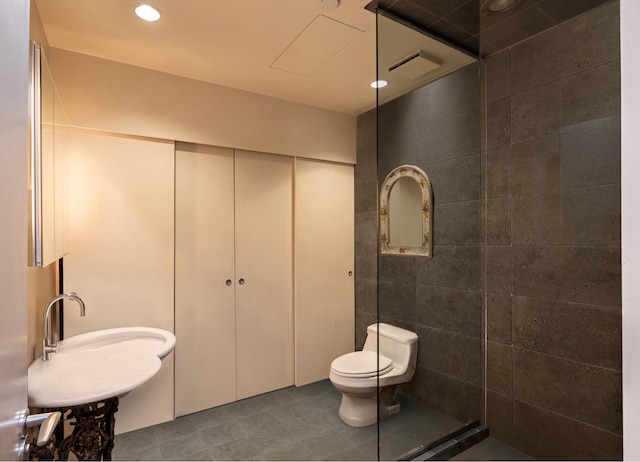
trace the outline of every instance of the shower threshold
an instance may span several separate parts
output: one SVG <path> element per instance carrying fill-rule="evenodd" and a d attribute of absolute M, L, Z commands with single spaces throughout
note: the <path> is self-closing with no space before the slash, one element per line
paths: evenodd
<path fill-rule="evenodd" d="M 466 423 L 459 428 L 430 443 L 416 447 L 400 456 L 397 460 L 404 461 L 415 460 L 419 461 L 436 460 L 448 460 L 483 440 L 489 436 L 489 427 L 478 421 L 471 421 Z"/>

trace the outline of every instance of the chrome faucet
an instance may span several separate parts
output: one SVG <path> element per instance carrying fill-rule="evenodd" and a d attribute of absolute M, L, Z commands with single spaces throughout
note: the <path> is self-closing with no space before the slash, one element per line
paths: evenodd
<path fill-rule="evenodd" d="M 69 293 L 67 294 L 61 294 L 53 298 L 48 304 L 45 309 L 44 318 L 45 332 L 43 342 L 43 360 L 46 361 L 50 359 L 51 355 L 57 351 L 57 344 L 53 343 L 52 338 L 52 324 L 50 314 L 51 311 L 58 301 L 65 299 L 74 300 L 80 305 L 80 316 L 85 317 L 85 303 L 74 293 Z"/>

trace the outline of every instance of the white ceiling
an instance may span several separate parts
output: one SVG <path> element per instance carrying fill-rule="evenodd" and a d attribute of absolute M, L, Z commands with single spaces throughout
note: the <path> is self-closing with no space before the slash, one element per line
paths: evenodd
<path fill-rule="evenodd" d="M 139 3 L 135 0 L 35 0 L 50 46 L 121 62 L 349 114 L 358 114 L 375 106 L 376 92 L 368 85 L 376 77 L 376 16 L 363 8 L 370 0 L 342 0 L 337 9 L 323 10 L 320 0 L 148 0 L 164 15 L 157 23 L 146 23 L 135 16 L 132 8 Z M 425 37 L 418 33 L 406 50 L 396 51 L 399 60 L 417 50 L 417 43 Z M 416 87 L 419 82 L 402 82 L 405 88 Z M 397 95 L 402 91 L 394 88 L 383 91 Z M 391 35 L 406 34 L 403 30 L 397 29 Z M 415 32 L 406 29 L 406 33 L 415 36 Z"/>

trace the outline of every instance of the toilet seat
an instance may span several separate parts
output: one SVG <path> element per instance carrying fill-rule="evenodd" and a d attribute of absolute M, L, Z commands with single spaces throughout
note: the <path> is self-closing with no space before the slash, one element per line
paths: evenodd
<path fill-rule="evenodd" d="M 393 361 L 385 356 L 377 354 L 372 351 L 356 351 L 339 357 L 334 360 L 331 365 L 331 370 L 337 375 L 342 377 L 363 378 L 375 377 L 377 375 L 383 375 L 389 372 L 393 369 Z"/>

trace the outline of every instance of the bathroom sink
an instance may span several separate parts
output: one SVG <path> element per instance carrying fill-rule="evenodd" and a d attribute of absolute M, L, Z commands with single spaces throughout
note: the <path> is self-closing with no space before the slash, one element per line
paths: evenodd
<path fill-rule="evenodd" d="M 45 408 L 57 408 L 88 404 L 114 397 L 122 397 L 152 379 L 161 368 L 161 360 L 155 355 L 134 352 L 125 354 L 108 350 L 78 351 L 68 354 L 54 354 L 50 360 L 44 362 L 41 357 L 35 360 L 28 369 L 28 393 L 30 406 Z"/>
<path fill-rule="evenodd" d="M 147 327 L 125 327 L 100 330 L 74 336 L 58 342 L 57 355 L 68 354 L 83 351 L 113 351 L 145 353 L 150 353 L 162 359 L 174 349 L 176 341 L 175 336 L 166 330 Z"/>
<path fill-rule="evenodd" d="M 87 404 L 115 397 L 121 397 L 152 379 L 161 368 L 161 359 L 168 355 L 175 347 L 176 340 L 173 334 L 165 330 L 145 327 L 128 327 L 101 330 L 73 336 L 59 342 L 56 352 L 46 362 L 40 356 L 28 368 L 28 388 L 29 402 L 31 406 L 50 408 L 66 407 Z"/>

